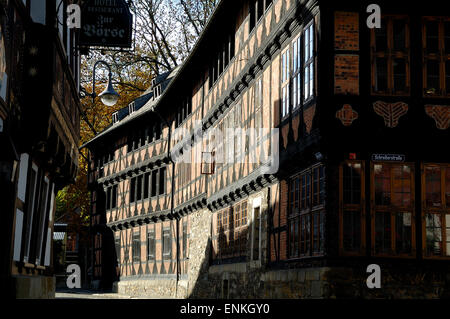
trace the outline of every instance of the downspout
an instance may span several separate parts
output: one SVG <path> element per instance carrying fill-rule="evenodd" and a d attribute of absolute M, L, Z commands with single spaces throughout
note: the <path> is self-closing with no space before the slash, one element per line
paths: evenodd
<path fill-rule="evenodd" d="M 94 263 L 95 257 L 94 253 L 95 243 L 93 228 L 93 220 L 92 199 L 92 193 L 91 195 L 90 206 L 91 206 L 89 210 L 90 212 L 89 232 L 89 236 L 91 240 L 91 254 L 90 252 L 91 258 L 90 262 L 91 266 L 90 285 L 91 289 L 94 277 Z M 88 167 L 88 186 L 89 184 L 89 177 L 91 169 L 90 162 L 89 160 Z M 88 158 L 90 158 L 90 154 L 88 154 Z M 83 154 L 81 153 L 81 149 L 80 148 L 80 154 Z M 98 195 L 96 193 L 96 199 Z M 89 149 L 88 152 L 90 153 Z"/>
<path fill-rule="evenodd" d="M 270 246 L 271 248 L 270 241 L 271 234 L 272 228 L 272 222 L 271 224 L 272 216 L 271 197 L 271 188 L 269 185 L 268 190 L 267 200 L 268 210 L 268 214 L 265 215 L 268 217 L 266 229 L 267 243 L 267 248 L 266 264 L 267 266 L 270 262 L 271 253 Z"/>

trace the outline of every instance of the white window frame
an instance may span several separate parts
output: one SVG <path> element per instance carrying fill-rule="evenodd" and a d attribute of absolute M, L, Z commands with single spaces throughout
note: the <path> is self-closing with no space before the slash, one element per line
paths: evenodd
<path fill-rule="evenodd" d="M 36 262 L 34 262 L 38 265 L 41 264 L 41 260 L 43 245 L 44 238 L 43 233 L 44 235 L 44 229 L 48 226 L 46 222 L 47 222 L 48 210 L 47 211 L 48 204 L 49 192 L 51 184 L 47 176 L 44 176 L 43 183 L 44 181 L 43 186 L 45 189 L 45 193 L 46 195 L 44 199 L 44 207 L 42 212 L 39 212 L 42 214 L 38 217 L 40 218 L 39 228 L 40 226 L 39 233 L 38 232 L 39 239 L 38 248 L 36 252 Z M 41 195 L 44 190 L 43 188 L 40 193 Z"/>
<path fill-rule="evenodd" d="M 308 101 L 308 100 L 314 96 L 314 92 L 315 86 L 314 87 L 315 69 L 314 70 L 315 64 L 314 62 L 315 58 L 315 52 L 314 48 L 315 44 L 314 20 L 305 27 L 303 34 L 304 34 L 304 62 L 303 66 L 304 78 L 304 102 Z"/>
<path fill-rule="evenodd" d="M 17 196 L 21 201 L 25 203 L 26 201 L 27 180 L 28 174 L 29 159 L 29 155 L 27 153 L 23 153 L 20 157 L 19 179 Z"/>
<path fill-rule="evenodd" d="M 28 217 L 27 215 L 27 224 L 29 221 L 30 225 L 28 231 L 25 235 L 26 235 L 26 248 L 24 252 L 24 259 L 23 257 L 24 262 L 28 262 L 29 258 L 31 242 L 31 237 L 33 229 L 33 222 L 34 214 L 36 199 L 36 186 L 38 185 L 39 179 L 39 171 L 38 166 L 33 163 L 31 169 L 36 173 L 36 177 L 33 190 L 34 190 L 32 195 L 31 202 L 28 203 L 28 205 L 31 205 L 31 210 L 29 210 L 30 216 Z"/>
<path fill-rule="evenodd" d="M 293 52 L 292 57 L 293 60 L 292 65 L 292 98 L 293 110 L 297 109 L 301 106 L 302 102 L 302 81 L 303 77 L 302 62 L 302 38 L 301 33 L 292 41 L 292 48 Z"/>
<path fill-rule="evenodd" d="M 24 213 L 19 209 L 16 210 L 15 223 L 14 246 L 14 251 L 13 260 L 16 261 L 20 261 L 21 248 L 22 242 L 23 225 Z"/>
<path fill-rule="evenodd" d="M 130 116 L 134 111 L 135 113 L 135 103 L 134 101 L 130 103 L 128 107 L 129 112 Z"/>
<path fill-rule="evenodd" d="M 286 118 L 289 114 L 290 110 L 290 87 L 289 89 L 290 83 L 290 46 L 289 44 L 281 54 L 281 117 L 282 119 Z"/>
<path fill-rule="evenodd" d="M 112 115 L 112 124 L 114 124 L 118 122 L 118 112 L 114 112 Z"/>

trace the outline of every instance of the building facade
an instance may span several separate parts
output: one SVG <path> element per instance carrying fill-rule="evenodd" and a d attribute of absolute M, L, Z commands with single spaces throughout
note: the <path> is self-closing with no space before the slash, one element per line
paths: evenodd
<path fill-rule="evenodd" d="M 4 220 L 1 227 L 2 266 L 1 273 L 2 285 L 12 298 L 50 298 L 54 296 L 55 286 L 52 258 L 52 238 L 55 195 L 64 186 L 74 181 L 78 167 L 79 117 L 79 57 L 75 48 L 75 33 L 65 25 L 65 11 L 68 1 L 28 1 L 9 0 L 0 2 L 0 79 L 1 85 L 0 112 L 2 129 L 0 130 L 2 150 L 1 159 L 2 163 L 1 190 L 2 205 L 1 210 Z"/>
<path fill-rule="evenodd" d="M 91 152 L 90 185 L 92 192 L 92 221 L 96 226 L 94 278 L 105 286 L 113 286 L 120 292 L 151 297 L 186 298 L 438 298 L 449 295 L 450 245 L 449 225 L 450 163 L 444 145 L 448 145 L 450 120 L 449 79 L 450 18 L 442 15 L 437 1 L 425 7 L 401 1 L 381 3 L 381 28 L 370 28 L 370 1 L 338 1 L 250 0 L 236 4 L 231 1 L 220 1 L 192 53 L 181 66 L 155 82 L 147 93 L 148 101 L 137 109 L 132 105 L 115 115 L 111 126 L 85 145 Z M 366 284 L 370 264 L 380 265 L 382 289 L 370 289 Z M 252 134 L 235 133 L 237 129 L 265 128 Z"/>

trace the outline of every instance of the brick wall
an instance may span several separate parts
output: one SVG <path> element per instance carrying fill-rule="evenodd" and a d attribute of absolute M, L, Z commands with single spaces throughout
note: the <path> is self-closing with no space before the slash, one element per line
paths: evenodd
<path fill-rule="evenodd" d="M 359 50 L 359 14 L 355 12 L 348 12 L 336 11 L 335 14 L 335 44 L 334 46 L 336 50 Z"/>
<path fill-rule="evenodd" d="M 334 17 L 335 21 L 335 29 L 334 46 L 335 50 L 334 67 L 335 82 L 334 91 L 335 94 L 351 95 L 359 95 L 359 14 L 355 12 L 346 12 L 336 11 Z"/>
<path fill-rule="evenodd" d="M 334 64 L 335 62 L 335 94 L 354 95 L 359 95 L 359 55 L 340 54 L 336 54 Z"/>

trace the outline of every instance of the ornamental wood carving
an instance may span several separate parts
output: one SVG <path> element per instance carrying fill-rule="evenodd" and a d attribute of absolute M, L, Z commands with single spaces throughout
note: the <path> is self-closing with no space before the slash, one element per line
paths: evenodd
<path fill-rule="evenodd" d="M 450 125 L 450 106 L 444 105 L 427 105 L 426 104 L 425 109 L 426 114 L 435 120 L 437 128 L 443 130 L 448 129 Z"/>
<path fill-rule="evenodd" d="M 393 103 L 389 103 L 378 101 L 373 104 L 373 106 L 375 113 L 383 118 L 386 126 L 390 128 L 395 128 L 398 124 L 399 118 L 406 114 L 408 111 L 408 104 L 401 102 Z"/>
<path fill-rule="evenodd" d="M 358 112 L 354 111 L 351 105 L 347 104 L 345 104 L 342 108 L 336 112 L 336 119 L 337 117 L 341 121 L 344 126 L 350 126 L 353 122 L 355 120 L 358 118 Z"/>

